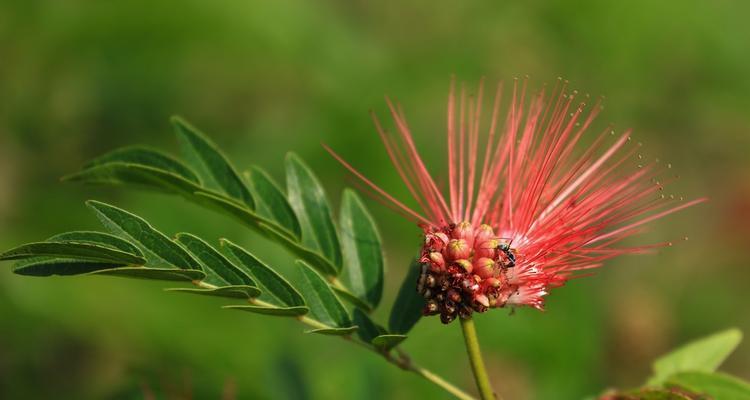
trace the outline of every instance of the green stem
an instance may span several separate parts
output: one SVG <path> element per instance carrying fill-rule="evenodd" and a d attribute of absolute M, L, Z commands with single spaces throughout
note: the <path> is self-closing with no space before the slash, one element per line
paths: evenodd
<path fill-rule="evenodd" d="M 475 326 L 472 318 L 461 318 L 461 325 L 463 333 L 468 356 L 478 389 L 482 400 L 492 400 L 497 399 L 493 390 L 482 358 Z"/>
<path fill-rule="evenodd" d="M 399 358 L 394 358 L 391 352 L 381 350 L 370 344 L 354 339 L 350 336 L 339 336 L 352 343 L 360 346 L 381 356 L 388 362 L 406 371 L 412 372 L 431 382 L 461 400 L 476 400 L 476 399 L 436 374 L 413 363 L 408 355 L 397 349 Z M 302 323 L 315 329 L 327 328 L 329 327 L 313 319 L 303 315 L 296 318 Z M 196 286 L 209 289 L 214 289 L 218 287 L 199 281 L 192 281 Z M 261 306 L 272 306 L 272 305 L 257 299 L 249 299 L 250 303 Z"/>

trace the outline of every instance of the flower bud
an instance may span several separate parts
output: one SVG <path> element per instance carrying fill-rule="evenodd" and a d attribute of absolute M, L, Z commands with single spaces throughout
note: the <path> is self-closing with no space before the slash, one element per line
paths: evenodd
<path fill-rule="evenodd" d="M 433 252 L 429 254 L 430 265 L 431 264 L 433 270 L 442 270 L 445 266 L 445 261 L 441 252 Z"/>
<path fill-rule="evenodd" d="M 423 314 L 426 315 L 434 315 L 438 313 L 439 312 L 438 303 L 433 300 L 431 300 L 426 302 L 425 306 L 423 309 Z"/>
<path fill-rule="evenodd" d="M 501 286 L 501 281 L 498 279 L 493 277 L 486 280 L 486 283 L 491 286 L 497 288 Z"/>
<path fill-rule="evenodd" d="M 499 241 L 495 239 L 489 239 L 478 244 L 475 249 L 475 256 L 479 257 L 483 257 L 493 259 L 497 256 L 497 248 L 499 244 Z"/>
<path fill-rule="evenodd" d="M 462 268 L 465 272 L 470 273 L 473 271 L 473 266 L 471 262 L 465 259 L 455 260 L 455 264 Z"/>
<path fill-rule="evenodd" d="M 464 259 L 468 259 L 471 254 L 471 248 L 468 244 L 465 239 L 454 239 L 449 242 L 447 248 L 447 255 L 453 260 Z"/>
<path fill-rule="evenodd" d="M 425 235 L 425 247 L 433 250 L 434 251 L 442 251 L 449 242 L 449 236 L 442 232 L 435 232 L 433 233 L 429 233 Z"/>
<path fill-rule="evenodd" d="M 475 233 L 475 243 L 481 243 L 491 239 L 495 237 L 494 231 L 491 226 L 486 224 L 481 224 Z"/>
<path fill-rule="evenodd" d="M 474 273 L 483 279 L 491 278 L 494 277 L 496 271 L 496 267 L 495 263 L 492 259 L 488 258 L 480 258 L 475 264 Z"/>
<path fill-rule="evenodd" d="M 491 305 L 487 296 L 483 294 L 478 294 L 474 296 L 474 300 L 479 304 L 485 307 L 489 307 Z"/>
<path fill-rule="evenodd" d="M 471 248 L 474 241 L 474 230 L 471 224 L 467 221 L 463 221 L 455 226 L 452 231 L 452 239 L 462 239 L 466 241 Z"/>

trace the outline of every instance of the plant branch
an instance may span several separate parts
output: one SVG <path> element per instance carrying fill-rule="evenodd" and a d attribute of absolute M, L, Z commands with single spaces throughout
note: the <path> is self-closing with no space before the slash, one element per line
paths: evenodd
<path fill-rule="evenodd" d="M 482 400 L 492 400 L 497 399 L 493 390 L 482 358 L 475 326 L 473 319 L 469 317 L 465 319 L 461 318 L 461 325 L 465 341 L 467 352 L 471 366 L 476 382 Z"/>
<path fill-rule="evenodd" d="M 372 345 L 355 339 L 350 336 L 340 336 L 342 339 L 359 346 L 378 355 L 383 357 L 386 361 L 406 371 L 414 373 L 431 382 L 461 400 L 476 400 L 475 398 L 431 371 L 417 365 L 412 362 L 410 357 L 401 350 L 397 349 L 398 357 L 394 357 L 391 351 L 379 349 Z M 331 328 L 318 321 L 306 316 L 300 316 L 296 319 L 306 325 L 316 329 Z M 196 286 L 208 289 L 216 289 L 216 286 L 199 281 L 192 281 Z M 249 303 L 260 306 L 272 307 L 273 305 L 257 299 L 249 299 Z"/>

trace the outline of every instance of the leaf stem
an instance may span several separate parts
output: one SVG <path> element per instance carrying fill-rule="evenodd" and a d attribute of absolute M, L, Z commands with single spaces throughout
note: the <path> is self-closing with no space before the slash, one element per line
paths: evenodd
<path fill-rule="evenodd" d="M 497 399 L 493 390 L 482 358 L 475 326 L 473 319 L 469 317 L 460 319 L 467 352 L 476 383 L 482 400 L 493 400 Z"/>

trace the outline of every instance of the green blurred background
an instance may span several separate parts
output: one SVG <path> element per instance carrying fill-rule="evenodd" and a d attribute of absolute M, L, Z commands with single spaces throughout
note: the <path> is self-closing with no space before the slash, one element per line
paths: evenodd
<path fill-rule="evenodd" d="M 564 75 L 580 90 L 607 96 L 607 105 L 596 126 L 632 127 L 645 155 L 670 161 L 682 177 L 670 190 L 688 197 L 710 196 L 711 202 L 655 224 L 645 241 L 690 239 L 653 256 L 619 258 L 590 278 L 572 282 L 548 296 L 548 312 L 521 309 L 512 317 L 502 310 L 482 315 L 477 322 L 493 382 L 507 399 L 578 399 L 610 386 L 629 387 L 645 380 L 651 359 L 679 343 L 733 325 L 749 333 L 750 221 L 750 1 L 530 1 L 526 2 L 344 1 L 51 1 L 3 0 L 0 4 L 0 247 L 6 248 L 71 229 L 100 229 L 82 201 L 94 197 L 140 213 L 165 232 L 193 231 L 210 238 L 226 237 L 244 244 L 266 260 L 287 270 L 290 259 L 282 250 L 252 235 L 233 221 L 172 198 L 119 188 L 83 187 L 58 183 L 58 176 L 74 171 L 86 160 L 117 146 L 138 143 L 176 150 L 167 117 L 179 113 L 213 136 L 240 168 L 259 163 L 281 180 L 284 152 L 297 151 L 318 172 L 335 204 L 348 176 L 320 147 L 320 141 L 333 146 L 378 182 L 402 197 L 406 195 L 378 142 L 367 113 L 370 108 L 384 115 L 384 93 L 399 99 L 430 163 L 441 173 L 445 100 L 451 73 L 473 84 L 483 75 L 492 81 L 528 74 L 534 87 Z M 305 335 L 294 321 L 219 310 L 221 300 L 162 293 L 164 284 L 102 277 L 37 279 L 15 276 L 5 264 L 0 272 L 0 399 L 145 398 L 150 394 L 171 399 L 231 397 L 269 399 L 378 399 L 447 398 L 432 385 L 334 338 Z M 434 318 L 420 322 L 404 346 L 416 360 L 468 388 L 474 388 L 457 325 L 443 326 Z M 376 315 L 383 321 L 419 239 L 418 230 L 374 202 L 369 203 L 384 236 L 388 265 L 385 305 Z M 750 379 L 750 342 L 746 342 L 725 366 L 728 371 Z"/>

